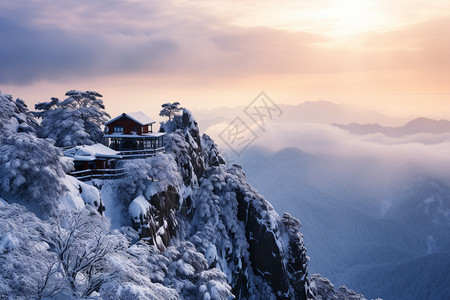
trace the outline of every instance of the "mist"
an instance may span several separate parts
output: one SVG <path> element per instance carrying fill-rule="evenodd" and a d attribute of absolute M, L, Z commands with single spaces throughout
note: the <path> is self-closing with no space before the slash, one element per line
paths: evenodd
<path fill-rule="evenodd" d="M 427 134 L 423 133 L 405 136 L 400 138 L 388 137 L 382 134 L 355 135 L 336 127 L 327 124 L 309 123 L 287 123 L 273 122 L 266 127 L 264 131 L 253 128 L 258 137 L 250 146 L 260 148 L 273 153 L 289 147 L 297 148 L 307 153 L 315 155 L 323 155 L 337 159 L 345 160 L 350 164 L 356 164 L 365 163 L 369 172 L 371 168 L 383 169 L 387 172 L 400 176 L 415 173 L 421 173 L 450 181 L 450 134 Z M 224 144 L 219 135 L 228 124 L 224 122 L 210 127 L 206 130 L 230 157 L 235 159 L 239 158 Z"/>

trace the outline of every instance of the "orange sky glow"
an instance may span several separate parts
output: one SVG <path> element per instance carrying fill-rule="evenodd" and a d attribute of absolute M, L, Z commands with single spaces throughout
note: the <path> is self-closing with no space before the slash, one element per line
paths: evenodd
<path fill-rule="evenodd" d="M 425 116 L 450 119 L 450 1 L 432 0 L 363 1 L 347 0 L 223 1 L 190 1 L 174 0 L 162 2 L 154 1 L 61 1 L 56 4 L 50 0 L 24 1 L 4 0 L 0 5 L 0 38 L 8 44 L 0 49 L 0 91 L 22 98 L 32 104 L 54 96 L 62 98 L 68 89 L 95 90 L 103 94 L 107 110 L 113 115 L 125 111 L 143 110 L 152 113 L 165 101 L 177 100 L 185 107 L 197 109 L 242 105 L 252 101 L 260 91 L 265 91 L 276 103 L 297 104 L 305 101 L 324 100 L 367 107 L 396 116 Z"/>

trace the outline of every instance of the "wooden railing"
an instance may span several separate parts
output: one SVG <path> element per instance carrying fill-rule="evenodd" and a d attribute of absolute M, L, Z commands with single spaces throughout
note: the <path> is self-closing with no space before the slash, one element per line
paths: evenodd
<path fill-rule="evenodd" d="M 124 174 L 124 169 L 86 169 L 88 170 L 77 171 L 69 173 L 69 175 L 76 177 L 78 180 L 85 181 L 93 179 L 114 179 L 123 177 L 125 173 Z"/>
<path fill-rule="evenodd" d="M 118 154 L 123 158 L 121 159 L 129 159 L 144 158 L 154 156 L 156 153 L 160 152 L 164 152 L 164 147 L 160 147 L 160 148 L 153 149 L 135 150 L 122 151 Z"/>
<path fill-rule="evenodd" d="M 69 175 L 73 176 L 82 181 L 85 181 L 93 179 L 113 179 L 120 178 L 124 176 L 124 169 L 88 169 L 86 170 L 76 171 L 68 173 Z M 134 150 L 128 150 L 122 151 L 117 154 L 121 156 L 120 160 L 121 159 L 142 159 L 153 156 L 159 152 L 164 152 L 164 147 L 154 149 Z"/>

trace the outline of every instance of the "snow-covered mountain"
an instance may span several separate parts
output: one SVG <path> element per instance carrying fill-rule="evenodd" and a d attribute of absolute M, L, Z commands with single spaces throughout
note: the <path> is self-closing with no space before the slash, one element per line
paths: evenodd
<path fill-rule="evenodd" d="M 167 133 L 165 140 L 165 152 L 146 159 L 131 160 L 123 164 L 125 174 L 123 178 L 112 180 L 93 180 L 86 184 L 64 174 L 70 170 L 70 163 L 50 140 L 35 136 L 39 125 L 21 102 L 0 93 L 1 111 L 9 113 L 0 116 L 4 135 L 1 140 L 0 179 L 0 298 L 184 299 L 365 299 L 346 287 L 336 288 L 326 279 L 316 275 L 309 277 L 307 257 L 299 220 L 288 214 L 278 215 L 269 202 L 248 183 L 243 169 L 239 165 L 226 166 L 212 138 L 201 134 L 192 115 L 187 109 L 161 126 Z"/>

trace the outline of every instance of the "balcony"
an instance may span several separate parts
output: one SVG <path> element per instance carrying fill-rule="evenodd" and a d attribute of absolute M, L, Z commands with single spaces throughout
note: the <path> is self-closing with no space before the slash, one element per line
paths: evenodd
<path fill-rule="evenodd" d="M 118 152 L 121 157 L 121 159 L 142 159 L 153 156 L 157 153 L 160 152 L 164 152 L 164 147 L 161 147 L 153 149 L 135 150 L 129 150 Z"/>
<path fill-rule="evenodd" d="M 86 169 L 88 170 L 75 171 L 68 174 L 76 178 L 81 181 L 86 181 L 94 179 L 100 179 L 104 180 L 109 179 L 115 179 L 123 177 L 125 173 L 124 174 L 124 169 Z"/>

